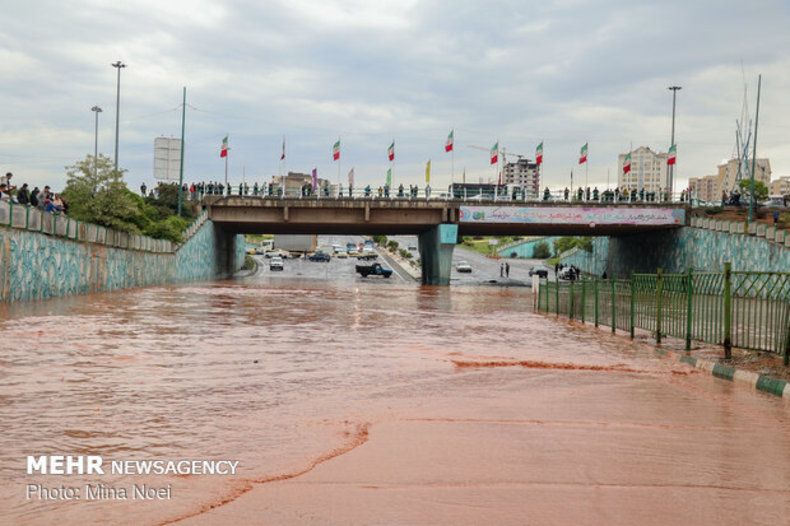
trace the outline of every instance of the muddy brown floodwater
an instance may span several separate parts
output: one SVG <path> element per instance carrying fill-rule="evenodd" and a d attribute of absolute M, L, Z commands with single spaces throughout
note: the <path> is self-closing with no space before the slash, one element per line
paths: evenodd
<path fill-rule="evenodd" d="M 530 290 L 483 287 L 424 287 L 392 284 L 250 279 L 185 286 L 151 288 L 0 306 L 0 521 L 5 524 L 466 524 L 786 524 L 790 515 L 790 403 L 697 373 L 683 364 L 657 359 L 650 349 L 619 336 L 531 312 Z M 99 455 L 106 467 L 113 461 L 238 460 L 235 475 L 112 473 L 68 476 L 25 472 L 28 455 Z M 132 489 L 144 486 L 166 492 L 155 498 L 133 498 Z M 59 498 L 69 487 L 81 491 L 78 499 Z"/>

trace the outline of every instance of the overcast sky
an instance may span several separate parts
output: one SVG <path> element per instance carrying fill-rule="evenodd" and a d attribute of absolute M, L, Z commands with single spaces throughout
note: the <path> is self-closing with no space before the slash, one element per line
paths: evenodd
<path fill-rule="evenodd" d="M 774 178 L 790 174 L 790 3 L 786 0 L 583 1 L 351 0 L 124 0 L 72 0 L 16 2 L 2 0 L 3 23 L 0 29 L 0 171 L 15 173 L 15 182 L 64 187 L 65 169 L 94 150 L 94 105 L 99 105 L 99 152 L 114 156 L 117 70 L 109 64 L 119 60 L 128 65 L 121 72 L 120 137 L 119 164 L 131 189 L 153 184 L 153 143 L 156 136 L 180 137 L 182 89 L 187 87 L 185 181 L 223 180 L 225 165 L 219 154 L 222 138 L 230 134 L 229 180 L 266 181 L 283 170 L 318 173 L 334 182 L 354 167 L 357 186 L 383 184 L 388 167 L 387 148 L 395 139 L 394 184 L 424 184 L 425 162 L 432 159 L 432 187 L 449 184 L 452 156 L 443 149 L 449 131 L 455 129 L 454 169 L 457 182 L 465 169 L 468 182 L 497 177 L 486 152 L 467 145 L 490 148 L 494 143 L 534 160 L 536 145 L 544 143 L 543 187 L 564 188 L 573 169 L 576 184 L 616 184 L 618 154 L 641 145 L 665 152 L 670 144 L 672 93 L 666 87 L 678 84 L 675 140 L 678 145 L 677 191 L 692 177 L 715 173 L 717 163 L 734 155 L 736 124 L 743 111 L 744 89 L 751 119 L 755 114 L 758 74 L 762 74 L 757 156 L 770 158 Z M 579 149 L 589 141 L 589 165 L 577 165 Z M 341 137 L 341 161 L 332 162 L 332 144 Z M 279 162 L 285 135 L 286 162 Z"/>

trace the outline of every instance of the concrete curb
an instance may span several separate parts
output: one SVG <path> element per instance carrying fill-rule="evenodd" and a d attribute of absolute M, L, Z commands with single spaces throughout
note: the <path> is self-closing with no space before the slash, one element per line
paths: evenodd
<path fill-rule="evenodd" d="M 749 371 L 737 369 L 733 367 L 709 360 L 692 357 L 682 353 L 660 349 L 653 350 L 660 356 L 669 358 L 707 372 L 717 378 L 734 382 L 790 401 L 790 382 L 762 375 Z"/>
<path fill-rule="evenodd" d="M 413 267 L 410 263 L 399 256 L 390 252 L 385 252 L 386 256 L 390 259 L 392 263 L 398 265 L 401 270 L 406 273 L 416 281 L 421 281 L 421 271 Z"/>

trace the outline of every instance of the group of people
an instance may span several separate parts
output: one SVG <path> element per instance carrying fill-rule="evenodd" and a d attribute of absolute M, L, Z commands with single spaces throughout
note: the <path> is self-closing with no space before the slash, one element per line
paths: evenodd
<path fill-rule="evenodd" d="M 509 277 L 510 266 L 508 262 L 503 262 L 500 266 L 500 277 Z"/>
<path fill-rule="evenodd" d="M 644 188 L 638 189 L 621 188 L 617 187 L 613 190 L 605 190 L 602 192 L 596 187 L 592 188 L 588 187 L 578 187 L 573 198 L 578 201 L 598 201 L 605 202 L 638 201 L 655 202 L 659 200 L 664 201 L 669 201 L 671 196 L 668 190 L 662 188 L 658 191 L 646 191 Z M 563 193 L 563 197 L 567 202 L 571 197 L 571 191 L 567 186 Z M 544 191 L 544 200 L 549 200 L 551 195 L 548 186 Z M 688 192 L 684 190 L 681 194 L 681 200 L 685 200 Z"/>
<path fill-rule="evenodd" d="M 67 205 L 60 195 L 53 193 L 47 184 L 42 191 L 37 185 L 31 191 L 27 183 L 18 188 L 12 183 L 13 177 L 13 173 L 9 172 L 0 178 L 0 200 L 13 202 L 23 205 L 33 207 L 45 212 L 60 213 L 66 213 L 67 209 Z"/>
<path fill-rule="evenodd" d="M 555 273 L 558 277 L 570 280 L 572 281 L 576 279 L 580 276 L 580 272 L 578 268 L 573 265 L 567 266 L 561 263 L 557 263 L 555 266 Z M 606 279 L 606 276 L 604 272 L 603 278 Z"/>
<path fill-rule="evenodd" d="M 245 182 L 234 185 L 217 182 L 199 182 L 197 183 L 183 184 L 181 189 L 188 200 L 199 200 L 206 196 L 228 196 L 235 195 L 242 196 L 281 197 L 283 193 L 283 187 L 274 183 L 262 184 L 255 183 L 251 186 Z M 356 190 L 359 194 L 355 195 L 355 188 L 350 185 L 346 187 L 339 183 L 337 190 L 337 197 L 353 197 L 357 196 L 372 197 L 374 192 L 369 184 L 360 190 Z M 299 190 L 302 197 L 315 196 L 330 197 L 330 186 L 321 186 L 315 189 L 309 182 L 302 185 Z M 417 198 L 421 188 L 416 185 L 409 185 L 407 190 L 403 184 L 399 184 L 396 194 L 398 198 Z M 389 198 L 393 189 L 388 185 L 378 186 L 376 193 L 379 198 Z M 150 189 L 143 183 L 140 188 L 140 192 L 143 197 L 156 195 L 158 189 Z M 424 195 L 427 199 L 431 194 L 431 188 L 429 184 L 424 187 Z"/>

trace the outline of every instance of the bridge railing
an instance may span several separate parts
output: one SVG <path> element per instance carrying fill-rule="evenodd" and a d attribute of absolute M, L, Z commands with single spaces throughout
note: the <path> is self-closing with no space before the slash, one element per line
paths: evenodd
<path fill-rule="evenodd" d="M 240 188 L 233 186 L 228 190 L 226 186 L 221 191 L 217 188 L 189 191 L 185 194 L 188 200 L 199 200 L 207 196 L 239 196 L 268 198 L 309 199 L 431 200 L 473 202 L 490 201 L 523 202 L 527 203 L 544 202 L 623 204 L 655 204 L 672 202 L 679 203 L 686 203 L 685 194 L 681 193 L 674 194 L 651 192 L 621 192 L 608 189 L 580 193 L 576 192 L 565 194 L 564 190 L 545 191 L 538 194 L 508 185 L 502 185 L 497 188 L 485 189 L 414 187 L 395 188 L 379 187 L 325 187 L 316 189 L 272 186 Z"/>
<path fill-rule="evenodd" d="M 782 355 L 786 366 L 790 358 L 790 272 L 763 272 L 731 271 L 729 263 L 722 272 L 694 272 L 690 269 L 684 274 L 633 274 L 629 280 L 587 278 L 576 281 L 543 281 L 539 289 L 538 310 L 611 327 L 613 333 L 618 329 L 629 332 L 632 339 L 637 328 L 650 331 L 660 344 L 662 337 L 671 336 L 684 339 L 687 351 L 693 340 L 724 346 L 725 358 L 730 358 L 730 347 L 768 351 Z"/>

